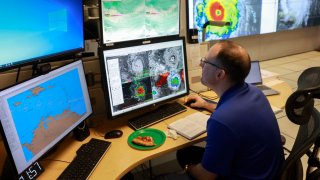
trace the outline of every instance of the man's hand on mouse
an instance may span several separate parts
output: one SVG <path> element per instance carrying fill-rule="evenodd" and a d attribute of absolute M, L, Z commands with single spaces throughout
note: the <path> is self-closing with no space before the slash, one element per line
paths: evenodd
<path fill-rule="evenodd" d="M 192 101 L 192 104 L 191 102 L 190 107 L 205 108 L 205 103 L 208 103 L 199 96 L 195 94 L 191 94 L 193 95 L 190 95 L 184 99 L 185 101 L 185 103 Z"/>
<path fill-rule="evenodd" d="M 185 103 L 190 102 L 188 101 L 193 101 L 190 105 L 190 107 L 199 108 L 203 108 L 208 110 L 212 112 L 214 112 L 216 107 L 216 104 L 210 103 L 206 101 L 198 95 L 196 94 L 192 94 L 190 95 L 184 99 Z"/>

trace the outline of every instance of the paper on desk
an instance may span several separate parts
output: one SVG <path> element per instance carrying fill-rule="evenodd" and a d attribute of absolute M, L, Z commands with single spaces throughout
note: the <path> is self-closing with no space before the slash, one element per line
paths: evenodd
<path fill-rule="evenodd" d="M 166 136 L 175 140 L 178 139 L 179 136 L 176 131 L 172 129 L 168 129 L 166 132 Z"/>
<path fill-rule="evenodd" d="M 277 114 L 283 111 L 283 110 L 277 107 L 271 105 L 272 111 L 273 109 L 274 114 Z"/>
<path fill-rule="evenodd" d="M 273 79 L 275 80 L 271 80 L 263 84 L 270 87 L 277 85 L 278 84 L 280 84 L 284 82 L 278 79 Z"/>
<path fill-rule="evenodd" d="M 279 74 L 269 71 L 262 69 L 261 70 L 261 75 L 263 79 L 274 77 L 278 76 Z"/>
<path fill-rule="evenodd" d="M 197 112 L 183 118 L 179 119 L 174 122 L 169 124 L 168 127 L 169 129 L 173 129 L 174 130 L 179 134 L 189 139 L 192 139 L 200 135 L 206 131 L 207 120 L 209 119 L 209 116 L 205 114 L 198 112 Z"/>

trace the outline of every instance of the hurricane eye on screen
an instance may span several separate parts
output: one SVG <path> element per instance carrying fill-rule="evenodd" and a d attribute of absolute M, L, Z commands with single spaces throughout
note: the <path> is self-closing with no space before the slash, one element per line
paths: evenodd
<path fill-rule="evenodd" d="M 110 104 L 112 115 L 118 115 L 155 103 L 179 96 L 187 92 L 186 70 L 185 53 L 182 39 L 172 41 L 136 46 L 104 51 L 104 61 L 106 72 L 105 72 L 109 94 L 109 100 L 106 102 Z"/>
<path fill-rule="evenodd" d="M 202 33 L 204 24 L 209 21 L 218 21 L 229 22 L 231 25 L 221 26 L 223 27 L 210 25 L 206 27 L 205 37 L 206 41 L 253 35 L 283 31 L 312 26 L 320 25 L 320 7 L 317 0 L 300 1 L 294 0 L 264 0 L 260 1 L 254 0 L 234 0 L 230 1 L 222 0 L 188 0 L 188 29 L 197 29 L 201 35 Z"/>

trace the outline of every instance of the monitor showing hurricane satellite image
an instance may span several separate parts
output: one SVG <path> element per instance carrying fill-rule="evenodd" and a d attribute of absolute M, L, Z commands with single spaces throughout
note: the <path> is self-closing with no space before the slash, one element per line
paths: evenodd
<path fill-rule="evenodd" d="M 102 65 L 104 70 L 102 72 L 104 80 L 103 86 L 106 90 L 106 102 L 108 110 L 108 115 L 112 118 L 138 110 L 144 109 L 148 106 L 163 103 L 177 98 L 186 95 L 188 91 L 187 67 L 186 58 L 185 43 L 183 38 L 172 40 L 168 40 L 160 42 L 142 45 L 125 47 L 108 50 L 103 50 Z"/>
<path fill-rule="evenodd" d="M 187 8 L 188 18 L 187 25 L 188 23 L 188 29 L 194 29 L 198 30 L 199 37 L 199 41 L 203 41 L 202 38 L 206 41 L 232 38 L 237 37 L 253 35 L 276 32 L 284 30 L 288 30 L 318 25 L 320 24 L 320 2 L 316 0 L 263 0 L 259 1 L 255 0 L 188 0 Z M 210 21 L 212 22 L 216 21 L 229 22 L 224 26 L 218 26 L 210 25 L 203 29 L 205 24 Z M 204 37 L 201 33 L 205 33 Z"/>

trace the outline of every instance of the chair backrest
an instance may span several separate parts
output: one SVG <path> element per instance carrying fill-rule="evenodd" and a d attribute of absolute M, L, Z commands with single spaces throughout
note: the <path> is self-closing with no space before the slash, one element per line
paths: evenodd
<path fill-rule="evenodd" d="M 300 125 L 294 144 L 291 151 L 289 155 L 286 159 L 283 166 L 281 176 L 281 180 L 289 180 L 302 179 L 302 169 L 301 160 L 300 162 L 301 157 L 307 153 L 312 146 L 316 140 L 320 133 L 320 116 L 319 112 L 315 109 L 313 109 L 312 113 L 309 120 L 306 124 Z"/>
<path fill-rule="evenodd" d="M 300 76 L 298 80 L 298 88 L 287 100 L 285 108 L 287 116 L 293 123 L 300 125 L 296 138 L 290 153 L 286 159 L 282 168 L 280 179 L 283 180 L 288 180 L 303 179 L 303 171 L 301 161 L 301 157 L 308 152 L 313 145 L 320 134 L 320 113 L 314 107 L 314 98 L 320 98 L 320 67 L 313 67 L 304 71 Z"/>

